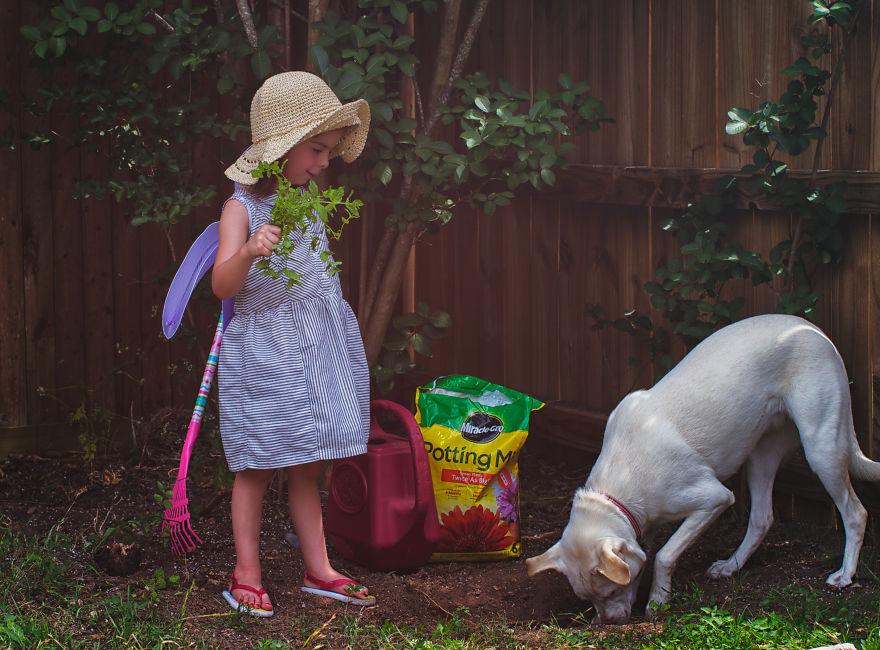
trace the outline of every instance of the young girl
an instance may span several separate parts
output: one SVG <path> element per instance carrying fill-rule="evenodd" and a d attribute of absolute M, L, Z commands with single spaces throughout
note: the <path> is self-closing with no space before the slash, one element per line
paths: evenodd
<path fill-rule="evenodd" d="M 288 479 L 290 516 L 299 538 L 305 567 L 303 590 L 347 602 L 368 605 L 376 602 L 367 589 L 335 571 L 329 563 L 323 530 L 319 483 L 328 460 L 365 453 L 369 424 L 369 375 L 356 317 L 341 293 L 338 276 L 329 276 L 319 254 L 328 247 L 321 221 L 309 227 L 286 264 L 302 276 L 299 284 L 287 289 L 287 278 L 272 279 L 254 268 L 255 260 L 273 255 L 273 246 L 279 242 L 280 228 L 269 223 L 270 211 L 277 195 L 265 179 L 258 183 L 251 173 L 261 161 L 285 160 L 284 175 L 296 186 L 317 178 L 335 155 L 350 163 L 361 153 L 369 130 L 370 112 L 364 99 L 343 105 L 320 78 L 305 72 L 285 72 L 267 79 L 254 96 L 251 108 L 252 144 L 225 173 L 237 185 L 221 214 L 219 246 L 212 276 L 212 289 L 221 300 L 235 295 L 235 315 L 224 331 L 218 373 L 221 436 L 230 470 L 235 473 L 232 495 L 232 524 L 237 559 L 228 590 L 223 594 L 232 607 L 259 616 L 272 616 L 273 606 L 261 582 L 259 542 L 263 498 L 274 469 L 284 468 Z M 321 239 L 317 251 L 310 248 L 313 234 Z"/>

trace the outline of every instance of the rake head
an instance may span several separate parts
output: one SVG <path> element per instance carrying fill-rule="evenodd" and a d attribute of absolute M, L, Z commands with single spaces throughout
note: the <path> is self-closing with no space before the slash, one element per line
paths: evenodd
<path fill-rule="evenodd" d="M 185 487 L 185 482 L 176 482 L 172 497 L 171 507 L 164 511 L 162 526 L 162 532 L 168 529 L 171 542 L 171 550 L 176 556 L 193 551 L 204 543 L 192 528 Z"/>

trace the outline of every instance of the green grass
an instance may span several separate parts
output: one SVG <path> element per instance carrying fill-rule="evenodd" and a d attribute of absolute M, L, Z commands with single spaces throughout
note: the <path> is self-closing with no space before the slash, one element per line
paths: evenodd
<path fill-rule="evenodd" d="M 501 650 L 524 648 L 762 649 L 798 649 L 849 641 L 862 650 L 880 650 L 880 607 L 873 589 L 853 589 L 839 596 L 801 587 L 772 588 L 758 600 L 734 582 L 725 607 L 712 602 L 695 586 L 685 591 L 664 611 L 661 625 L 593 627 L 580 616 L 544 624 L 478 619 L 463 607 L 428 629 L 401 625 L 389 620 L 377 625 L 345 613 L 316 626 L 297 619 L 281 639 L 261 638 L 261 625 L 240 615 L 228 614 L 203 623 L 186 620 L 186 608 L 190 591 L 157 575 L 143 583 L 134 582 L 123 592 L 95 589 L 92 581 L 101 579 L 81 558 L 89 554 L 56 528 L 44 536 L 31 536 L 0 527 L 0 557 L 4 558 L 0 589 L 0 648 L 138 648 L 215 647 L 218 629 L 225 628 L 247 639 L 250 647 L 260 650 L 275 650 L 304 647 L 445 650 Z M 159 606 L 166 594 L 173 597 L 174 609 Z"/>

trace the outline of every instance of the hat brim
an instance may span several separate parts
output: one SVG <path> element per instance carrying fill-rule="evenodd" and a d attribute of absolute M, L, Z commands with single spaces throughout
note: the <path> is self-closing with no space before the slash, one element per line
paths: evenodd
<path fill-rule="evenodd" d="M 276 137 L 271 137 L 258 143 L 252 144 L 224 173 L 231 180 L 246 185 L 256 184 L 257 180 L 251 173 L 258 167 L 260 162 L 272 162 L 284 156 L 290 149 L 316 135 L 340 128 L 347 128 L 337 146 L 331 152 L 331 157 L 339 156 L 346 162 L 353 162 L 363 151 L 369 130 L 371 116 L 368 103 L 361 99 L 343 105 L 328 115 Z"/>

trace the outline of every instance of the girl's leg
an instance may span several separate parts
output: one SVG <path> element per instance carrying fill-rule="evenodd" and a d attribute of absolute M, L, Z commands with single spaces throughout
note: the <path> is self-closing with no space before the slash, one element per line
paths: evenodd
<path fill-rule="evenodd" d="M 259 542 L 264 495 L 274 470 L 251 470 L 242 470 L 236 473 L 232 490 L 231 504 L 233 533 L 236 553 L 236 563 L 234 574 L 238 583 L 249 585 L 259 590 L 262 586 L 259 553 Z M 271 602 L 265 593 L 261 597 L 247 590 L 235 589 L 230 592 L 239 603 L 271 610 Z"/>
<path fill-rule="evenodd" d="M 298 536 L 306 570 L 309 574 L 322 581 L 330 581 L 346 577 L 333 569 L 328 558 L 324 533 L 319 488 L 319 482 L 327 465 L 325 460 L 287 468 L 289 507 L 291 519 Z M 365 588 L 352 594 L 365 599 L 369 594 Z"/>

